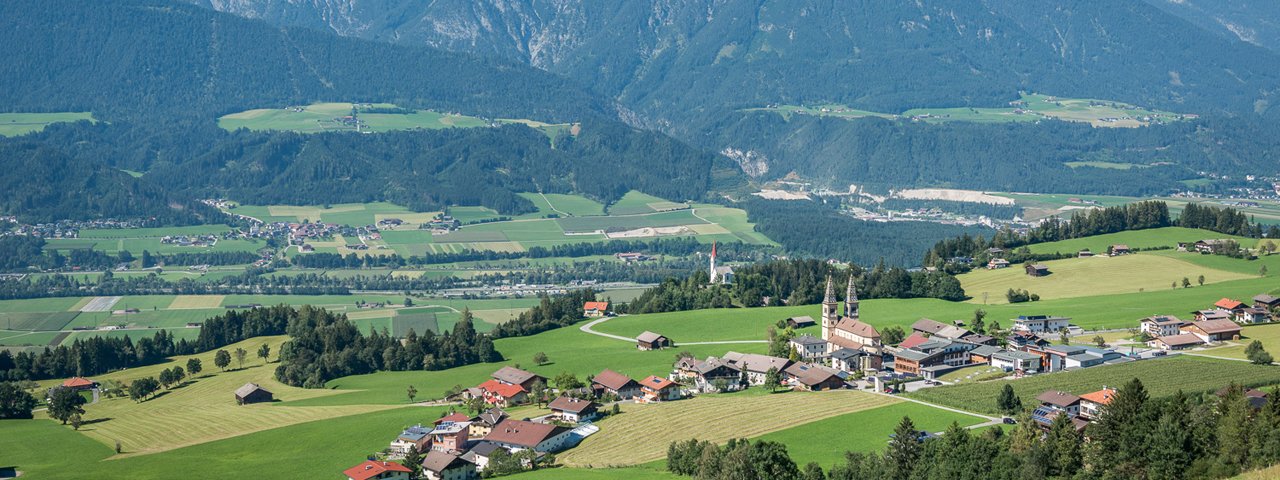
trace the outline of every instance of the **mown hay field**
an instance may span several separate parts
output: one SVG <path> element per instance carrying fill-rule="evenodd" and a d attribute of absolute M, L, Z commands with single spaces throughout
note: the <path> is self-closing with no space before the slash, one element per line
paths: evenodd
<path fill-rule="evenodd" d="M 739 394 L 697 397 L 692 399 L 654 404 L 624 404 L 622 414 L 598 422 L 600 431 L 584 440 L 579 446 L 560 455 L 559 459 L 568 466 L 620 466 L 633 465 L 662 459 L 670 442 L 694 438 L 716 442 L 724 442 L 732 438 L 749 438 L 843 414 L 865 410 L 899 402 L 891 397 L 849 390 L 824 392 L 793 392 L 781 394 L 748 396 Z"/>

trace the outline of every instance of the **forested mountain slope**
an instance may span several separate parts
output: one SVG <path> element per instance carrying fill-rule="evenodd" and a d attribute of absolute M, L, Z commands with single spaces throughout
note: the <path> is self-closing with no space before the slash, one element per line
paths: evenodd
<path fill-rule="evenodd" d="M 678 120 L 680 113 L 707 107 L 831 101 L 874 110 L 895 111 L 924 106 L 1002 105 L 1022 90 L 1049 92 L 1056 95 L 1111 99 L 1169 109 L 1251 111 L 1254 102 L 1278 91 L 1280 69 L 1269 52 L 1207 32 L 1140 0 L 1086 0 L 1071 2 L 1022 2 L 1014 0 L 923 0 L 915 2 L 858 1 L 854 2 L 746 0 L 653 0 L 642 2 L 604 2 L 509 0 L 356 3 L 342 0 L 289 1 L 285 0 L 192 0 L 218 9 L 278 23 L 328 29 L 341 34 L 408 44 L 421 44 L 521 61 L 575 79 L 656 118 Z"/>
<path fill-rule="evenodd" d="M 710 186 L 716 157 L 660 134 L 634 129 L 622 123 L 612 102 L 542 69 L 424 47 L 379 43 L 302 28 L 283 28 L 189 5 L 149 0 L 101 2 L 55 0 L 0 3 L 0 42 L 12 46 L 0 66 L 0 103 L 9 111 L 91 111 L 100 122 L 56 125 L 42 132 L 3 142 L 36 142 L 69 156 L 69 176 L 109 166 L 146 173 L 139 182 L 168 190 L 174 197 L 227 197 L 246 202 L 304 204 L 390 200 L 425 210 L 451 204 L 482 204 L 510 214 L 534 210 L 529 201 L 513 194 L 518 191 L 579 192 L 610 202 L 633 188 L 674 200 L 703 198 Z M 219 115 L 257 108 L 277 108 L 320 101 L 389 102 L 408 108 L 454 111 L 483 117 L 581 123 L 579 135 L 553 141 L 525 126 L 409 131 L 366 135 L 347 131 L 304 135 L 287 132 L 226 132 L 215 124 Z M 156 215 L 143 203 L 128 203 L 135 215 Z M 723 160 L 720 178 L 733 178 L 732 165 Z"/>
<path fill-rule="evenodd" d="M 1152 5 L 1185 19 L 1196 25 L 1230 39 L 1236 39 L 1280 52 L 1280 4 L 1265 0 L 1148 0 Z"/>
<path fill-rule="evenodd" d="M 209 7 L 271 22 L 408 45 L 424 45 L 523 63 L 562 75 L 622 104 L 627 122 L 658 129 L 705 149 L 732 154 L 749 174 L 768 181 L 795 172 L 819 184 L 842 190 L 852 182 L 882 190 L 907 186 L 938 186 L 1042 192 L 1149 194 L 1176 191 L 1205 171 L 1227 176 L 1272 174 L 1280 135 L 1280 110 L 1271 108 L 1280 89 L 1280 54 L 1202 27 L 1142 0 L 1085 0 L 1069 2 L 1026 2 L 1014 0 L 828 1 L 781 2 L 770 0 L 653 0 L 638 2 L 607 2 L 511 0 L 351 2 L 343 0 L 191 0 Z M 916 124 L 876 119 L 848 120 L 745 110 L 766 105 L 837 103 L 890 114 L 917 107 L 1006 106 L 1021 91 L 1120 101 L 1174 112 L 1200 114 L 1198 121 L 1136 129 L 1103 129 L 1062 122 Z M 1153 168 L 1114 170 L 1067 164 L 1102 160 Z"/>

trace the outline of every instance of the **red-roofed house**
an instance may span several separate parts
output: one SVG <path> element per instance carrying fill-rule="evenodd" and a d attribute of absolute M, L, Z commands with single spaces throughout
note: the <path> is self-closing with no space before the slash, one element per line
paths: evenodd
<path fill-rule="evenodd" d="M 913 348 L 928 341 L 930 339 L 922 333 L 917 331 L 907 337 L 897 346 L 908 349 Z"/>
<path fill-rule="evenodd" d="M 608 310 L 608 302 L 596 302 L 585 302 L 584 307 L 584 317 L 601 317 L 606 315 Z"/>
<path fill-rule="evenodd" d="M 360 464 L 346 470 L 342 473 L 350 480 L 408 480 L 412 472 L 409 468 L 394 462 L 368 460 Z"/>
<path fill-rule="evenodd" d="M 1247 305 L 1240 301 L 1228 298 L 1222 298 L 1214 304 L 1215 307 L 1226 310 L 1233 311 L 1244 309 Z"/>
<path fill-rule="evenodd" d="M 1080 396 L 1080 408 L 1079 415 L 1092 419 L 1098 418 L 1102 406 L 1110 404 L 1116 394 L 1116 389 L 1108 388 L 1104 386 L 1102 390 L 1085 394 Z"/>
<path fill-rule="evenodd" d="M 483 393 L 483 397 L 486 403 L 500 407 L 506 407 L 512 405 L 523 403 L 528 400 L 528 391 L 519 385 L 511 385 L 502 383 L 495 380 L 489 380 L 477 386 Z"/>
<path fill-rule="evenodd" d="M 61 386 L 77 390 L 90 390 L 97 387 L 98 383 L 83 377 L 73 377 L 63 382 Z"/>
<path fill-rule="evenodd" d="M 472 417 L 468 416 L 467 414 L 455 412 L 437 419 L 432 423 L 435 425 L 439 425 L 445 422 L 468 422 L 472 420 Z"/>
<path fill-rule="evenodd" d="M 681 395 L 679 385 L 667 379 L 655 376 L 650 376 L 640 382 L 642 395 L 636 398 L 638 403 L 646 403 L 680 399 Z"/>

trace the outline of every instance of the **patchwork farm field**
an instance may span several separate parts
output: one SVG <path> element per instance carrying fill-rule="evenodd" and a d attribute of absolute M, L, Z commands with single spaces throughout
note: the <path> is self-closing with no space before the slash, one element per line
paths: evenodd
<path fill-rule="evenodd" d="M 892 397 L 848 390 L 824 392 L 791 392 L 783 394 L 747 396 L 733 394 L 698 397 L 683 401 L 652 404 L 623 404 L 623 414 L 596 422 L 601 430 L 583 441 L 581 445 L 560 455 L 558 459 L 567 466 L 628 466 L 662 459 L 670 442 L 694 438 L 722 443 L 732 438 L 752 437 L 844 414 L 871 409 L 900 402 Z M 655 429 L 654 425 L 665 425 Z"/>
<path fill-rule="evenodd" d="M 1211 268 L 1186 261 L 1174 256 L 1155 255 L 1140 253 L 1113 257 L 1099 256 L 1039 262 L 1049 267 L 1050 275 L 1031 278 L 1020 265 L 994 270 L 980 268 L 957 277 L 968 295 L 973 297 L 970 302 L 982 303 L 984 299 L 989 304 L 1007 303 L 1005 293 L 1009 288 L 1027 290 L 1045 299 L 1070 298 L 1171 289 L 1173 283 L 1187 277 L 1194 283 L 1200 275 L 1204 276 L 1206 285 L 1258 276 Z M 1195 254 L 1183 254 L 1188 257 L 1200 256 Z"/>
<path fill-rule="evenodd" d="M 963 107 L 910 109 L 900 114 L 890 114 L 860 110 L 837 104 L 806 106 L 782 105 L 747 110 L 776 112 L 789 119 L 791 115 L 805 115 L 826 116 L 847 119 L 855 119 L 871 117 L 932 123 L 961 122 L 989 123 L 1034 122 L 1045 120 L 1055 120 L 1088 123 L 1095 127 L 1138 127 L 1184 120 L 1197 117 L 1161 111 L 1108 100 L 1065 98 L 1033 93 L 1020 93 L 1021 99 L 1008 107 L 988 108 Z"/>
<path fill-rule="evenodd" d="M 29 133 L 41 131 L 50 124 L 66 122 L 73 122 L 82 120 L 95 121 L 90 112 L 52 112 L 50 113 L 0 113 L 0 136 L 7 137 L 22 135 Z"/>
<path fill-rule="evenodd" d="M 526 119 L 497 119 L 492 121 L 476 117 L 454 113 L 443 113 L 430 110 L 405 110 L 391 104 L 356 104 L 341 102 L 331 102 L 281 108 L 256 109 L 225 115 L 218 119 L 219 127 L 231 131 L 243 128 L 256 131 L 280 130 L 310 133 L 333 131 L 357 131 L 354 121 L 348 117 L 355 106 L 360 123 L 359 132 L 380 132 L 419 129 L 476 128 L 489 127 L 504 124 L 522 124 L 540 131 L 553 138 L 563 132 L 577 135 L 577 124 L 552 124 Z"/>
<path fill-rule="evenodd" d="M 906 394 L 908 397 L 970 411 L 997 414 L 996 397 L 1005 384 L 1012 385 L 1024 405 L 1034 405 L 1034 397 L 1047 390 L 1059 390 L 1079 395 L 1098 390 L 1105 386 L 1112 387 L 1119 386 L 1134 378 L 1141 380 L 1149 393 L 1156 397 L 1171 395 L 1180 390 L 1189 394 L 1213 391 L 1225 386 L 1226 382 L 1235 382 L 1250 387 L 1280 384 L 1280 370 L 1272 366 L 1253 365 L 1249 363 L 1184 355 L 1175 355 L 1168 357 L 1122 364 L 1099 366 L 1081 370 L 1036 375 L 1012 381 L 1002 380 L 932 388 Z"/>
<path fill-rule="evenodd" d="M 476 318 L 475 326 L 478 331 L 487 332 L 538 302 L 537 298 L 485 299 L 478 300 L 418 298 L 414 307 L 403 307 L 404 297 L 397 295 L 154 295 L 148 296 L 98 297 L 76 297 L 18 300 L 0 300 L 0 346 L 37 346 L 67 344 L 77 339 L 99 336 L 139 338 L 152 335 L 161 328 L 178 338 L 195 339 L 200 329 L 186 326 L 225 313 L 229 308 L 253 305 L 312 305 L 347 314 L 362 331 L 385 328 L 390 332 L 407 332 L 411 327 L 416 333 L 449 330 L 461 319 L 461 309 L 470 308 Z M 386 304 L 380 308 L 359 308 L 358 302 Z M 125 328 L 121 330 L 95 330 L 107 326 Z M 121 313 L 124 309 L 137 309 L 137 312 Z M 91 330 L 73 331 L 77 327 Z"/>

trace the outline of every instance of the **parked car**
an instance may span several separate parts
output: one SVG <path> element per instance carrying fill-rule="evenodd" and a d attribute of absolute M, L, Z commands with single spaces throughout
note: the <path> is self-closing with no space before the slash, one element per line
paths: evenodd
<path fill-rule="evenodd" d="M 1015 419 L 1011 417 L 1003 417 L 1002 422 L 1005 424 L 1011 425 L 1015 425 L 1017 423 Z"/>
<path fill-rule="evenodd" d="M 1152 353 L 1152 356 L 1155 357 L 1166 356 L 1168 352 L 1160 350 L 1162 351 L 1157 351 Z"/>

